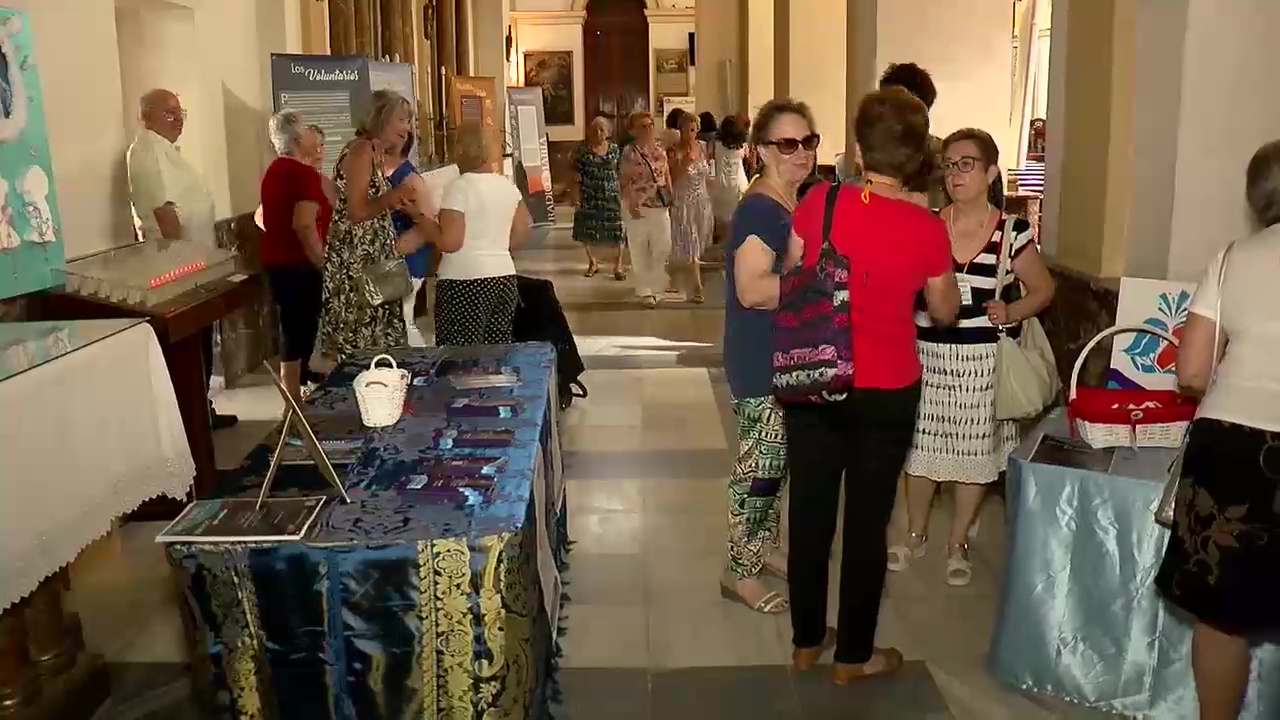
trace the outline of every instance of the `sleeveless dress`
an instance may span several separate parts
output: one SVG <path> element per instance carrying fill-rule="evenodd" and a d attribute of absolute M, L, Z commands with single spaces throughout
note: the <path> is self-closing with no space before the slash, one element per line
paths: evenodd
<path fill-rule="evenodd" d="M 399 302 L 389 302 L 377 307 L 369 306 L 360 288 L 358 277 L 362 269 L 376 262 L 396 257 L 395 234 L 391 213 L 387 212 L 362 223 L 354 223 L 349 219 L 348 192 L 364 191 L 371 200 L 390 190 L 390 185 L 376 162 L 372 163 L 369 185 L 365 189 L 349 188 L 342 167 L 349 148 L 343 150 L 335 168 L 335 181 L 338 191 L 328 238 L 327 252 L 323 270 L 324 310 L 321 319 L 321 341 L 325 349 L 342 357 L 364 349 L 379 351 L 407 344 L 406 332 Z"/>
<path fill-rule="evenodd" d="M 671 259 L 690 261 L 699 259 L 704 249 L 711 241 L 714 228 L 714 220 L 708 186 L 711 169 L 704 150 L 703 157 L 690 163 L 683 177 L 674 178 L 674 204 L 671 210 L 672 240 Z"/>
<path fill-rule="evenodd" d="M 622 242 L 624 235 L 619 178 L 619 165 L 621 153 L 617 145 L 610 143 L 604 155 L 597 154 L 584 142 L 574 151 L 573 166 L 580 178 L 580 205 L 575 211 L 572 237 L 576 241 L 590 245 L 616 245 Z"/>
<path fill-rule="evenodd" d="M 743 148 L 729 148 L 717 142 L 714 146 L 714 162 L 716 186 L 713 196 L 713 205 L 715 218 L 725 223 L 731 218 L 748 185 L 748 181 L 743 160 Z"/>

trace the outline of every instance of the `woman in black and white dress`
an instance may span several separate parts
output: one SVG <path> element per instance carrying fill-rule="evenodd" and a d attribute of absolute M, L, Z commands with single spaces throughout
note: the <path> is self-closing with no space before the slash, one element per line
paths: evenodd
<path fill-rule="evenodd" d="M 890 547 L 888 569 L 898 571 L 925 554 L 929 511 L 938 483 L 955 483 L 955 511 L 947 541 L 947 584 L 966 586 L 973 576 L 966 540 L 987 486 L 996 480 L 1006 467 L 1008 455 L 1018 443 L 1017 422 L 995 420 L 994 404 L 996 346 L 1001 325 L 1016 339 L 1021 321 L 1037 314 L 1052 301 L 1055 286 L 1037 250 L 1029 221 L 1005 214 L 989 202 L 988 189 L 998 172 L 998 148 L 988 132 L 964 128 L 951 134 L 942 143 L 946 187 L 952 203 L 940 213 L 947 224 L 961 297 L 959 320 L 955 327 L 937 327 L 924 312 L 917 312 L 918 351 L 923 368 L 922 391 L 913 443 L 906 465 L 909 535 L 904 542 Z M 1011 271 L 1017 282 L 1010 278 L 1001 297 L 996 298 L 997 266 L 1006 227 L 1011 222 Z M 1019 299 L 1014 289 L 1020 282 L 1024 289 Z"/>

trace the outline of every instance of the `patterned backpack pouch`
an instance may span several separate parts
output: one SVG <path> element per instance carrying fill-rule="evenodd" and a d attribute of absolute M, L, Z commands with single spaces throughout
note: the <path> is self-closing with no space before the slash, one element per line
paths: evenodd
<path fill-rule="evenodd" d="M 783 403 L 827 403 L 842 400 L 853 387 L 853 360 L 849 296 L 849 259 L 838 252 L 831 242 L 830 235 L 835 208 L 841 185 L 833 182 L 826 193 L 821 246 L 813 265 L 802 264 L 783 273 L 780 280 L 779 304 L 774 316 L 774 328 L 772 344 L 773 388 L 776 397 Z"/>

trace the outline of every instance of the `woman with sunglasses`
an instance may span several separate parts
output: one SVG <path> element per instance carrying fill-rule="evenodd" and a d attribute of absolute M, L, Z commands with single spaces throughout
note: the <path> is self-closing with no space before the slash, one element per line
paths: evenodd
<path fill-rule="evenodd" d="M 854 127 L 864 166 L 862 185 L 839 185 L 830 224 L 830 242 L 849 262 L 849 318 L 854 364 L 854 389 L 841 399 L 821 404 L 787 404 L 783 407 L 790 479 L 788 567 L 795 669 L 813 668 L 828 647 L 827 622 L 828 574 L 842 481 L 845 495 L 837 629 L 832 673 L 835 683 L 896 672 L 903 662 L 897 649 L 873 647 L 886 570 L 886 535 L 901 470 L 910 446 L 921 389 L 913 319 L 914 298 L 923 290 L 932 321 L 943 324 L 954 321 L 961 296 L 952 269 L 945 225 L 935 215 L 907 199 L 902 182 L 918 170 L 928 149 L 929 125 L 925 104 L 901 88 L 888 88 L 867 95 L 859 104 Z M 816 263 L 823 241 L 829 183 L 823 183 L 804 196 L 795 211 L 787 265 Z M 780 153 L 791 145 L 774 143 Z"/>
<path fill-rule="evenodd" d="M 786 579 L 786 558 L 780 551 L 781 497 L 787 476 L 786 453 L 782 411 L 772 391 L 771 341 L 774 311 L 779 303 L 778 259 L 786 254 L 791 231 L 791 213 L 796 206 L 799 184 L 812 172 L 818 140 L 811 111 L 804 103 L 781 98 L 764 104 L 751 127 L 749 141 L 759 152 L 764 168 L 742 198 L 732 216 L 725 251 L 727 286 L 723 346 L 725 371 L 729 383 L 737 429 L 738 446 L 728 485 L 729 525 L 727 568 L 721 580 L 721 596 L 765 614 L 783 613 L 790 607 L 786 598 L 763 582 L 762 573 Z"/>
<path fill-rule="evenodd" d="M 671 179 L 666 153 L 657 140 L 653 116 L 647 112 L 632 113 L 628 123 L 634 139 L 622 153 L 620 165 L 620 188 L 623 202 L 624 222 L 631 254 L 636 291 L 646 308 L 657 308 L 661 284 L 665 282 L 665 267 L 671 247 L 671 227 L 669 211 L 671 203 Z"/>
<path fill-rule="evenodd" d="M 918 421 L 906 465 L 906 488 L 909 534 L 905 542 L 890 548 L 889 569 L 896 572 L 924 554 L 931 501 L 939 483 L 954 484 L 954 513 L 946 543 L 946 584 L 954 586 L 967 586 L 973 577 L 967 538 L 987 486 L 997 480 L 1018 440 L 1018 422 L 995 419 L 995 380 L 996 348 L 1001 327 L 1012 337 L 1018 337 L 1018 323 L 1039 313 L 1053 299 L 1054 283 L 1038 252 L 1028 220 L 1007 215 L 989 202 L 989 186 L 998 174 L 998 147 L 990 134 L 969 127 L 952 133 L 942 142 L 946 189 L 952 203 L 940 213 L 949 234 L 951 257 L 961 292 L 961 307 L 956 327 L 936 328 L 924 312 L 917 313 L 918 348 L 923 368 L 923 387 Z M 997 265 L 1006 236 L 1010 243 L 1011 271 L 1017 282 L 1009 281 L 1000 297 L 996 297 Z M 1018 284 L 1025 288 L 1020 298 L 1014 298 Z"/>

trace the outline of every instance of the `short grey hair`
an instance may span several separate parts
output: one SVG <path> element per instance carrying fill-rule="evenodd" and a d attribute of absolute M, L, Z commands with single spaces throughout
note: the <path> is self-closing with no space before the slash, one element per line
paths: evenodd
<path fill-rule="evenodd" d="M 1264 228 L 1280 224 L 1280 140 L 1267 143 L 1258 149 L 1247 166 L 1246 177 L 1246 198 L 1250 209 L 1259 224 Z"/>
<path fill-rule="evenodd" d="M 282 111 L 273 115 L 270 120 L 268 130 L 271 143 L 277 155 L 288 156 L 297 149 L 303 133 L 309 129 L 298 112 L 290 111 Z"/>

